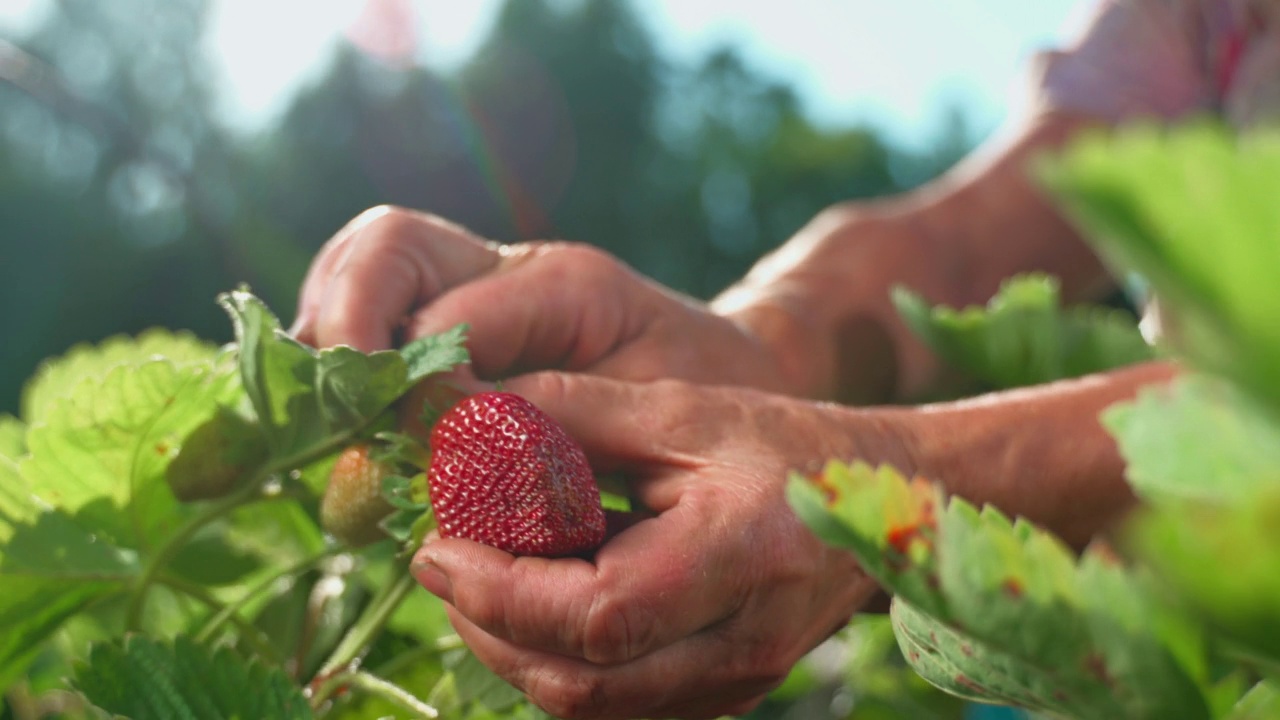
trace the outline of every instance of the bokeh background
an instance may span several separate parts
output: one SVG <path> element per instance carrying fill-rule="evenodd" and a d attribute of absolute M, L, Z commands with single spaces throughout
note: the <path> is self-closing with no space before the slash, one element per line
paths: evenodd
<path fill-rule="evenodd" d="M 1007 117 L 1028 55 L 1053 42 L 1077 4 L 1072 0 L 845 0 L 738 1 L 720 0 L 312 0 L 306 3 L 229 0 L 0 0 L 0 412 L 16 410 L 21 385 L 43 359 L 77 343 L 162 325 L 225 341 L 230 326 L 214 303 L 215 294 L 244 281 L 289 321 L 307 263 L 322 243 L 351 217 L 373 204 L 394 203 L 443 214 L 497 240 L 563 237 L 604 247 L 658 280 L 699 297 L 713 295 L 822 208 L 836 201 L 894 193 L 917 185 L 949 167 Z"/>

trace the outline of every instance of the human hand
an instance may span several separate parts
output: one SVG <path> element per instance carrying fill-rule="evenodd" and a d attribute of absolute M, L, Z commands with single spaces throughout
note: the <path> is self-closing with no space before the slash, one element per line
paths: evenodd
<path fill-rule="evenodd" d="M 438 217 L 384 206 L 362 214 L 331 239 L 315 258 L 301 291 L 298 317 L 292 331 L 299 340 L 321 347 L 344 343 L 368 352 L 467 322 L 473 373 L 489 380 L 538 369 L 573 370 L 637 381 L 671 377 L 706 383 L 735 384 L 796 393 L 804 384 L 793 369 L 781 367 L 777 351 L 746 326 L 640 276 L 612 256 L 586 245 L 558 242 L 504 245 L 488 242 Z"/>
<path fill-rule="evenodd" d="M 583 444 L 597 472 L 620 472 L 628 478 L 639 501 L 656 515 L 621 531 L 587 560 L 519 557 L 462 539 L 429 541 L 415 557 L 414 574 L 427 589 L 444 599 L 456 631 L 482 661 L 554 716 L 570 718 L 709 717 L 746 712 L 782 681 L 797 660 L 842 625 L 876 592 L 876 584 L 860 571 L 851 555 L 826 547 L 798 521 L 783 498 L 788 470 L 816 468 L 828 458 L 862 458 L 911 466 L 893 426 L 875 419 L 874 413 L 812 403 L 742 389 L 705 387 L 670 381 L 641 385 L 579 375 L 545 373 L 513 379 L 508 385 L 560 421 Z"/>

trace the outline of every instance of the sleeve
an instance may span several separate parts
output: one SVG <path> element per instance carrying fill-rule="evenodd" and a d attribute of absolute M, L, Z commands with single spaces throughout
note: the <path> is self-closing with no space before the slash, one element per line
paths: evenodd
<path fill-rule="evenodd" d="M 1083 113 L 1112 123 L 1141 117 L 1171 119 L 1211 108 L 1213 95 L 1206 64 L 1202 0 L 1100 0 L 1081 29 L 1062 49 L 1040 53 L 1033 59 L 1029 105 L 1031 111 L 1064 110 Z"/>

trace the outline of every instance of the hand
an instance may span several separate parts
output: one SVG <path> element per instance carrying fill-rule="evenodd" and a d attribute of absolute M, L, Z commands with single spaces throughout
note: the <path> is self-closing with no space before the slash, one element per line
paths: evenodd
<path fill-rule="evenodd" d="M 779 684 L 798 659 L 844 624 L 877 589 L 849 555 L 824 546 L 796 519 L 783 497 L 788 470 L 817 468 L 830 457 L 891 461 L 911 469 L 898 437 L 872 414 L 739 389 L 699 386 L 671 381 L 642 385 L 577 375 L 544 373 L 512 380 L 508 385 L 558 419 L 584 446 L 597 472 L 622 472 L 641 502 L 657 515 L 626 528 L 599 549 L 593 560 L 520 558 L 463 539 L 432 540 L 415 556 L 414 571 L 421 584 L 446 601 L 453 625 L 478 658 L 554 716 L 567 718 L 708 717 L 746 712 Z"/>
<path fill-rule="evenodd" d="M 638 381 L 671 376 L 697 382 L 743 385 L 781 391 L 796 390 L 795 371 L 781 368 L 775 350 L 746 327 L 642 277 L 611 256 L 590 246 L 556 242 L 501 245 L 483 240 L 435 216 L 385 206 L 362 214 L 330 240 L 317 256 L 302 287 L 298 318 L 292 331 L 299 340 L 321 347 L 344 343 L 368 352 L 467 322 L 474 374 L 490 380 L 538 369 L 574 370 Z"/>

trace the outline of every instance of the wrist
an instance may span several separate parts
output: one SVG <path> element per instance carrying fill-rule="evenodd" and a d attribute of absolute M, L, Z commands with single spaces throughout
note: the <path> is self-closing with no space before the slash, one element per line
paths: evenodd
<path fill-rule="evenodd" d="M 753 288 L 740 286 L 731 289 L 714 300 L 710 306 L 713 312 L 735 324 L 744 334 L 761 346 L 773 371 L 777 387 L 785 394 L 797 397 L 824 399 L 831 396 L 830 379 L 833 375 L 832 354 L 826 347 L 826 335 L 813 317 L 801 311 L 793 299 L 775 292 L 776 288 Z"/>
<path fill-rule="evenodd" d="M 1007 514 L 1025 517 L 1048 528 L 1073 545 L 1080 546 L 1118 520 L 1132 508 L 1135 500 L 1124 477 L 1124 463 L 1113 439 L 1100 422 L 1099 415 L 1112 404 L 1131 398 L 1141 386 L 1169 381 L 1177 371 L 1171 364 L 1154 362 L 1042 386 L 905 410 L 901 426 L 918 474 L 943 485 L 948 494 L 959 495 L 976 504 L 992 504 Z"/>
<path fill-rule="evenodd" d="M 825 210 L 780 249 L 761 260 L 744 279 L 711 302 L 712 311 L 729 318 L 768 346 L 793 395 L 862 405 L 888 402 L 912 391 L 930 371 L 932 360 L 898 318 L 890 297 L 890 287 L 901 282 L 917 287 L 937 284 L 919 276 L 932 270 L 921 258 L 930 256 L 929 238 L 904 198 L 892 203 L 844 205 Z"/>

